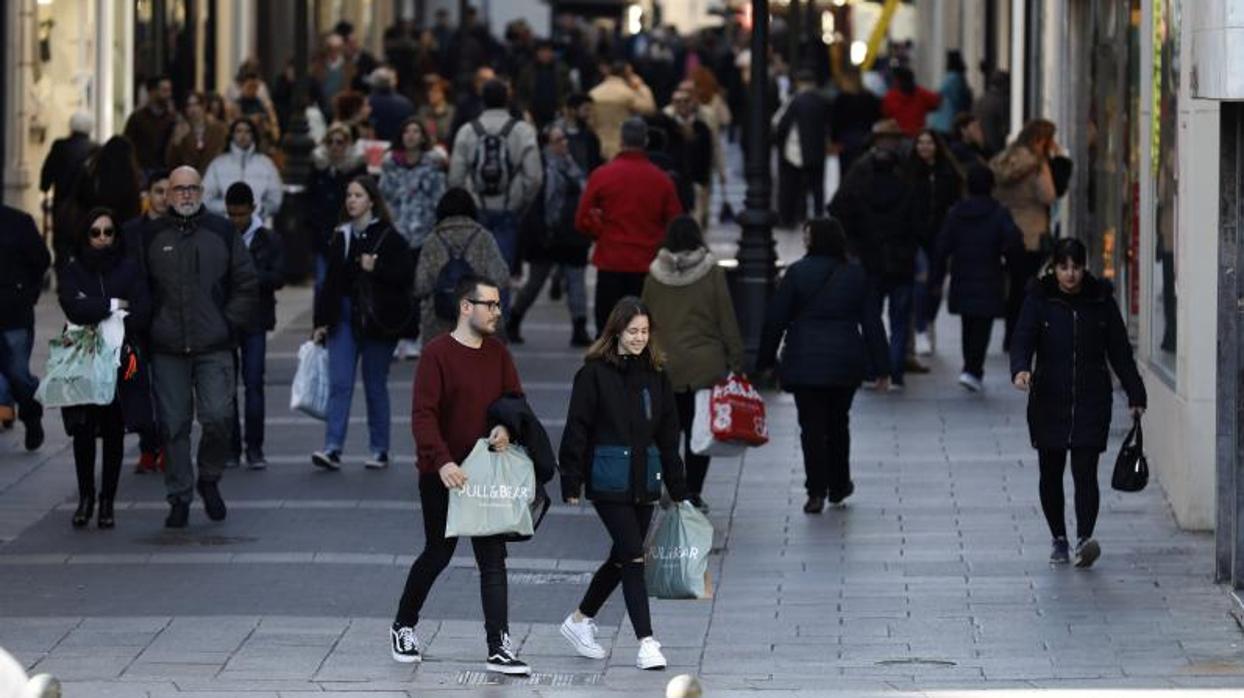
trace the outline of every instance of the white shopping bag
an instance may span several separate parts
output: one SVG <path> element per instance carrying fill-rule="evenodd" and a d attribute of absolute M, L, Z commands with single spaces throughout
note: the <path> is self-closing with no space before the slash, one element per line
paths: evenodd
<path fill-rule="evenodd" d="M 705 389 L 695 392 L 695 415 L 693 420 L 691 438 L 691 451 L 698 455 L 713 457 L 736 457 L 741 456 L 748 446 L 744 443 L 720 441 L 714 438 L 711 426 L 710 403 L 712 389 Z"/>
<path fill-rule="evenodd" d="M 468 479 L 464 487 L 450 490 L 445 533 L 445 537 L 472 537 L 508 534 L 531 536 L 534 531 L 530 506 L 536 495 L 534 465 L 524 448 L 511 444 L 504 452 L 490 450 L 487 439 L 479 439 L 461 466 Z"/>
<path fill-rule="evenodd" d="M 329 366 L 327 349 L 310 340 L 301 345 L 298 355 L 298 364 L 291 388 L 290 408 L 294 411 L 298 411 L 320 420 L 326 419 L 329 393 Z"/>

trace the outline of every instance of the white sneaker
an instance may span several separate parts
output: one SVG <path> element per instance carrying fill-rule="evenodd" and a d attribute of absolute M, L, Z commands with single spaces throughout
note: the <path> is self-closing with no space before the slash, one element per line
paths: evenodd
<path fill-rule="evenodd" d="M 407 340 L 403 339 L 398 342 L 394 352 L 394 358 L 404 360 L 414 360 L 419 358 L 421 353 L 421 340 Z"/>
<path fill-rule="evenodd" d="M 970 392 L 980 392 L 983 388 L 983 384 L 981 380 L 975 376 L 966 372 L 960 374 L 958 381 L 960 385 Z"/>
<path fill-rule="evenodd" d="M 560 626 L 560 632 L 572 646 L 579 655 L 591 659 L 602 659 L 606 658 L 606 652 L 596 639 L 597 626 L 593 618 L 585 618 L 580 622 L 574 622 L 574 614 L 570 614 Z"/>
<path fill-rule="evenodd" d="M 661 651 L 661 645 L 652 637 L 647 637 L 640 640 L 636 665 L 639 669 L 646 670 L 662 670 L 666 668 L 667 662 Z"/>
<path fill-rule="evenodd" d="M 917 333 L 915 339 L 915 353 L 919 356 L 930 357 L 933 353 L 932 343 L 928 332 Z"/>

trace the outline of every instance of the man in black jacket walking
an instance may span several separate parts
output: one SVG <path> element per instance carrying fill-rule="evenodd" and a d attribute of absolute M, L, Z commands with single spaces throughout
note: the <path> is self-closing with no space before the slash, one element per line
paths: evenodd
<path fill-rule="evenodd" d="M 42 279 L 51 262 L 51 255 L 39 234 L 32 216 L 15 208 L 0 205 L 0 371 L 8 381 L 19 408 L 19 417 L 25 426 L 25 448 L 33 452 L 43 444 L 44 434 L 41 421 L 42 407 L 33 397 L 39 381 L 30 373 L 29 363 L 33 340 L 34 310 L 42 288 Z"/>
<path fill-rule="evenodd" d="M 226 208 L 228 216 L 249 251 L 258 279 L 259 295 L 258 312 L 251 327 L 242 330 L 239 334 L 238 360 L 234 366 L 240 366 L 245 390 L 245 454 L 249 469 L 262 469 L 267 466 L 263 452 L 264 426 L 264 370 L 266 358 L 266 333 L 275 329 L 275 291 L 284 286 L 284 263 L 282 241 L 278 234 L 264 227 L 262 218 L 257 215 L 253 192 L 245 182 L 234 182 L 226 192 Z M 242 452 L 242 431 L 235 400 L 233 446 L 233 459 L 228 464 L 236 466 Z"/>
<path fill-rule="evenodd" d="M 829 144 L 830 103 L 816 90 L 815 78 L 810 71 L 802 70 L 796 76 L 797 93 L 773 116 L 774 140 L 779 152 L 779 219 L 782 226 L 791 227 L 806 218 L 807 195 L 811 194 L 814 202 L 814 215 L 819 215 L 824 209 L 824 163 Z"/>
<path fill-rule="evenodd" d="M 207 212 L 202 203 L 203 188 L 199 174 L 192 167 L 179 167 L 170 175 L 171 209 L 162 225 L 142 240 L 153 300 L 153 317 L 150 334 L 154 383 L 166 450 L 166 487 L 171 510 L 165 524 L 169 528 L 185 528 L 195 488 L 202 497 L 209 519 L 224 520 L 227 511 L 217 485 L 231 447 L 236 381 L 232 354 L 236 333 L 253 326 L 259 299 L 259 287 L 254 265 L 242 238 L 227 220 Z M 202 431 L 197 458 L 199 471 L 196 485 L 190 451 L 191 424 L 196 412 Z"/>

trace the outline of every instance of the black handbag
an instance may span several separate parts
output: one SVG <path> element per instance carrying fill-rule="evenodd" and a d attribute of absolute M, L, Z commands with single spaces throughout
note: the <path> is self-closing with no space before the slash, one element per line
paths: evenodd
<path fill-rule="evenodd" d="M 1135 416 L 1133 426 L 1126 437 L 1117 456 L 1111 482 L 1112 489 L 1127 492 L 1139 492 L 1146 487 L 1149 477 L 1149 470 L 1143 448 L 1143 433 L 1140 418 Z"/>

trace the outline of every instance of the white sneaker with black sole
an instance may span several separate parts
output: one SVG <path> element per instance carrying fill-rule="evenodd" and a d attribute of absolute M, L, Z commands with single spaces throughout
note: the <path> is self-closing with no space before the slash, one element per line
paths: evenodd
<path fill-rule="evenodd" d="M 364 462 L 364 468 L 372 470 L 381 470 L 386 469 L 389 465 L 389 457 L 387 453 L 380 453 L 374 455 Z"/>
<path fill-rule="evenodd" d="M 958 378 L 958 382 L 962 387 L 970 392 L 979 392 L 984 388 L 981 379 L 968 372 L 962 372 Z"/>
<path fill-rule="evenodd" d="M 607 655 L 606 651 L 596 640 L 597 625 L 592 618 L 586 618 L 576 623 L 573 613 L 564 620 L 560 627 L 561 634 L 572 646 L 580 656 L 591 659 L 604 659 Z"/>
<path fill-rule="evenodd" d="M 505 645 L 509 644 L 503 641 L 502 646 L 498 647 L 491 651 L 486 661 L 486 671 L 507 675 L 522 676 L 528 676 L 532 673 L 530 667 L 515 656 L 513 650 Z"/>
<path fill-rule="evenodd" d="M 666 659 L 661 651 L 661 644 L 651 637 L 646 637 L 641 640 L 639 646 L 636 665 L 640 670 L 664 670 L 667 665 Z"/>
<path fill-rule="evenodd" d="M 401 626 L 395 623 L 390 630 L 392 653 L 393 659 L 400 663 L 418 663 L 422 661 L 422 657 L 419 647 L 419 643 L 413 626 Z"/>

